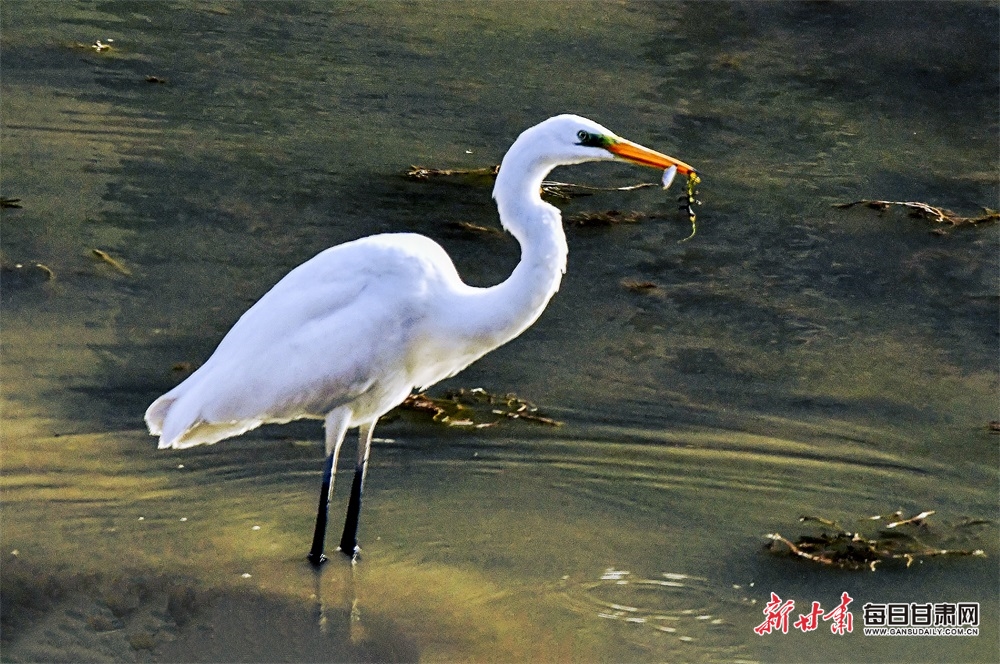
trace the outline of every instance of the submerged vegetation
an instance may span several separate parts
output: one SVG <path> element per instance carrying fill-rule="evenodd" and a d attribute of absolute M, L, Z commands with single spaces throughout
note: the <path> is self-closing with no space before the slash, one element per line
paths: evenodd
<path fill-rule="evenodd" d="M 563 220 L 565 224 L 580 227 L 589 227 L 606 226 L 637 223 L 656 216 L 641 212 L 624 212 L 612 209 L 612 210 L 593 212 L 585 212 L 566 216 Z"/>
<path fill-rule="evenodd" d="M 693 170 L 689 175 L 686 184 L 685 194 L 679 197 L 681 203 L 680 209 L 686 213 L 691 225 L 691 234 L 678 242 L 685 242 L 693 238 L 696 233 L 696 214 L 693 206 L 700 203 L 696 198 L 698 192 L 695 188 L 701 181 L 700 177 Z"/>
<path fill-rule="evenodd" d="M 848 531 L 835 521 L 813 516 L 801 516 L 799 522 L 815 524 L 820 528 L 819 534 L 801 535 L 794 542 L 777 533 L 770 533 L 766 537 L 771 540 L 766 547 L 777 554 L 786 550 L 791 555 L 819 564 L 850 570 L 875 570 L 878 565 L 886 561 L 903 560 L 908 568 L 918 559 L 941 556 L 969 556 L 986 557 L 982 549 L 945 548 L 945 545 L 971 530 L 995 523 L 984 519 L 967 519 L 951 527 L 931 527 L 926 520 L 936 512 L 930 509 L 905 519 L 903 512 L 898 511 L 888 517 L 877 515 L 864 519 L 870 522 L 888 521 L 874 534 L 866 536 L 859 531 Z"/>
<path fill-rule="evenodd" d="M 1000 220 L 1000 212 L 984 207 L 981 215 L 973 217 L 965 217 L 943 208 L 932 206 L 926 203 L 915 201 L 860 200 L 846 203 L 834 204 L 833 207 L 844 209 L 860 205 L 883 212 L 894 206 L 901 207 L 909 210 L 909 216 L 929 220 L 939 224 L 944 224 L 954 227 L 991 223 Z M 938 228 L 931 232 L 940 235 L 946 234 L 947 231 L 942 228 Z"/>
<path fill-rule="evenodd" d="M 404 177 L 416 180 L 427 180 L 437 177 L 467 176 L 476 177 L 495 177 L 499 171 L 500 165 L 498 164 L 493 166 L 473 169 L 443 169 L 431 168 L 415 165 L 411 165 L 410 169 L 404 172 Z"/>
<path fill-rule="evenodd" d="M 423 392 L 411 395 L 396 409 L 427 415 L 435 422 L 451 427 L 485 428 L 494 426 L 506 420 L 514 419 L 552 426 L 561 426 L 561 422 L 539 413 L 536 406 L 512 393 L 501 395 L 493 394 L 481 388 L 461 389 L 447 391 L 442 397 L 431 397 Z"/>
<path fill-rule="evenodd" d="M 604 187 L 546 180 L 542 184 L 542 193 L 558 198 L 567 199 L 577 196 L 588 195 L 592 192 L 611 192 L 616 191 L 623 192 L 658 186 L 656 183 L 640 183 L 618 187 Z M 468 169 L 440 169 L 413 165 L 402 174 L 407 178 L 420 181 L 424 181 L 440 177 L 495 178 L 499 171 L 500 164 L 491 166 Z"/>
<path fill-rule="evenodd" d="M 623 279 L 620 283 L 623 288 L 632 292 L 639 293 L 643 293 L 653 291 L 660 287 L 654 282 L 646 280 L 628 279 Z"/>

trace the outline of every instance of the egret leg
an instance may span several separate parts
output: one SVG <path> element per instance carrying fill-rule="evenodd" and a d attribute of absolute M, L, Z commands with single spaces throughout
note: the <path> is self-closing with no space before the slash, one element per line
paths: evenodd
<path fill-rule="evenodd" d="M 329 504 L 334 492 L 335 476 L 339 453 L 347 427 L 348 419 L 348 414 L 335 411 L 327 416 L 325 424 L 326 446 L 326 455 L 313 540 L 311 548 L 307 558 L 316 568 L 326 561 L 324 550 L 326 531 L 328 519 Z"/>
<path fill-rule="evenodd" d="M 364 480 L 366 475 L 371 443 L 374 427 L 374 423 L 359 426 L 359 434 L 357 463 L 343 532 L 340 544 L 340 550 L 354 561 L 358 553 L 357 537 Z"/>

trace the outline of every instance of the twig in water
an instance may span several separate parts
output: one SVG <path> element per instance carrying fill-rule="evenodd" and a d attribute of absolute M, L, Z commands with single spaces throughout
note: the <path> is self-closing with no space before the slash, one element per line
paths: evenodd
<path fill-rule="evenodd" d="M 892 206 L 899 206 L 911 210 L 911 215 L 954 227 L 969 225 L 976 225 L 1000 221 L 1000 211 L 983 207 L 983 214 L 976 217 L 963 217 L 949 210 L 937 207 L 918 201 L 898 201 L 870 200 L 867 199 L 845 203 L 832 204 L 836 208 L 844 209 L 859 205 L 863 205 L 876 210 L 883 211 Z M 943 230 L 935 230 L 935 234 L 944 234 Z"/>
<path fill-rule="evenodd" d="M 119 261 L 111 256 L 106 252 L 99 249 L 92 249 L 92 254 L 101 261 L 106 263 L 119 273 L 130 277 L 133 273 Z"/>

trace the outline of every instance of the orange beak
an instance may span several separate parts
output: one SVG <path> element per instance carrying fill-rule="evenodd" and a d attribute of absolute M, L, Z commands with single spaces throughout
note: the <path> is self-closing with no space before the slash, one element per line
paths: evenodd
<path fill-rule="evenodd" d="M 678 172 L 686 176 L 695 172 L 694 168 L 687 164 L 664 154 L 660 153 L 624 139 L 616 138 L 606 146 L 607 150 L 620 157 L 631 162 L 664 170 L 672 166 L 676 166 Z"/>

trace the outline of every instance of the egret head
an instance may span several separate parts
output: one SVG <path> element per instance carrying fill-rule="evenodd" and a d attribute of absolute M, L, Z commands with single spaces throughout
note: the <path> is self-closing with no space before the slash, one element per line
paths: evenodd
<path fill-rule="evenodd" d="M 520 167 L 507 170 L 529 169 L 535 166 L 551 169 L 556 166 L 575 164 L 592 161 L 613 160 L 626 161 L 663 170 L 675 166 L 683 176 L 695 171 L 692 167 L 680 161 L 622 138 L 602 125 L 577 115 L 563 114 L 548 119 L 524 131 L 518 138 L 505 157 L 501 170 L 515 162 Z"/>

